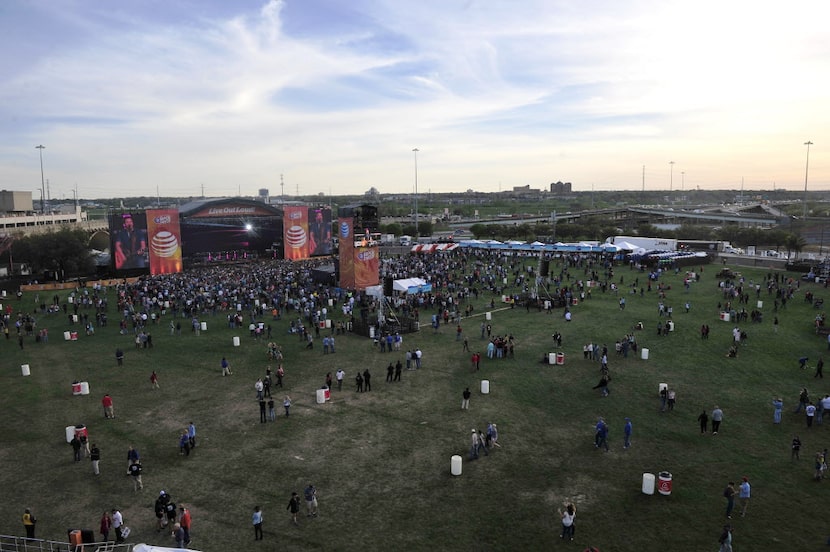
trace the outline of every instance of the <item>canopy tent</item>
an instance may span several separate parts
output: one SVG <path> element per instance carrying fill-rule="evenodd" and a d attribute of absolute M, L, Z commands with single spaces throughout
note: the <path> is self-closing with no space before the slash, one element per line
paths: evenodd
<path fill-rule="evenodd" d="M 441 243 L 437 244 L 417 244 L 412 247 L 410 251 L 413 253 L 425 253 L 446 252 L 454 250 L 459 247 L 459 243 Z"/>
<path fill-rule="evenodd" d="M 432 290 L 432 286 L 424 280 L 420 278 L 408 278 L 404 279 L 393 280 L 393 289 L 400 292 L 411 293 L 428 292 Z"/>

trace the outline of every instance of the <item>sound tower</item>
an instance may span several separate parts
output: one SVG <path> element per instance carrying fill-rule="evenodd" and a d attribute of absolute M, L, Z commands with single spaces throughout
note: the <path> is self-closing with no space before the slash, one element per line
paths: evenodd
<path fill-rule="evenodd" d="M 550 261 L 547 259 L 542 259 L 540 260 L 540 264 L 539 275 L 542 277 L 547 277 L 549 273 L 549 267 Z"/>
<path fill-rule="evenodd" d="M 389 297 L 393 296 L 394 289 L 393 282 L 393 278 L 389 277 L 385 277 L 383 287 L 384 292 L 384 296 Z"/>

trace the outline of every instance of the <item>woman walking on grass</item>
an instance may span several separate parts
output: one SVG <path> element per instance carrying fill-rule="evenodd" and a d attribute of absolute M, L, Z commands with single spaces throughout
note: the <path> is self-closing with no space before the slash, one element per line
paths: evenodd
<path fill-rule="evenodd" d="M 576 511 L 573 503 L 565 503 L 565 510 L 558 510 L 561 517 L 562 527 L 562 533 L 560 534 L 560 538 L 573 541 L 575 530 L 575 517 Z"/>

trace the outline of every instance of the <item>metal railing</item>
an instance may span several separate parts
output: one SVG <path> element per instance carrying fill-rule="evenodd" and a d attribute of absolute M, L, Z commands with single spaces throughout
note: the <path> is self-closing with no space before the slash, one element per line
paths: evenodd
<path fill-rule="evenodd" d="M 89 543 L 77 545 L 66 542 L 44 540 L 40 539 L 31 539 L 14 536 L 0 535 L 0 552 L 131 552 L 134 545 L 125 543 L 117 544 L 113 542 L 107 542 Z"/>

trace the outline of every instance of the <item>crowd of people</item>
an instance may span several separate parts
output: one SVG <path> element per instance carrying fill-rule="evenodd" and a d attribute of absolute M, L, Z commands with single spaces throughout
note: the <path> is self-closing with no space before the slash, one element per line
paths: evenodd
<path fill-rule="evenodd" d="M 195 334 L 207 316 L 224 316 L 232 327 L 248 325 L 253 339 L 267 338 L 266 359 L 280 364 L 273 374 L 270 368 L 254 383 L 262 423 L 276 420 L 272 388 L 283 387 L 284 370 L 282 349 L 272 337 L 270 321 L 289 318 L 288 331 L 313 348 L 314 336 L 320 336 L 321 325 L 336 311 L 346 318 L 321 327 L 332 333 L 323 337 L 323 353 L 335 353 L 334 334 L 340 335 L 361 309 L 372 314 L 378 307 L 378 299 L 362 292 L 348 292 L 313 280 L 311 273 L 314 263 L 273 262 L 239 266 L 216 266 L 201 271 L 151 277 L 118 285 L 115 291 L 121 332 L 135 334 L 136 347 L 152 347 L 151 327 L 170 315 L 172 335 L 181 334 L 181 322 Z M 434 292 L 398 295 L 391 300 L 396 311 L 419 318 L 424 312 L 434 312 L 434 322 L 455 323 L 457 335 L 462 336 L 461 308 L 469 317 L 471 304 L 467 300 L 483 294 L 502 295 L 507 288 L 505 278 L 527 294 L 538 275 L 519 258 L 506 258 L 490 251 L 465 254 L 384 259 L 383 272 L 391 277 L 418 274 L 433 285 Z M 617 292 L 623 288 L 610 281 L 615 271 L 596 259 L 575 255 L 563 260 L 561 271 L 541 284 L 555 287 L 553 293 L 568 299 L 591 300 L 591 289 L 586 282 L 599 280 L 598 290 Z M 759 297 L 763 285 L 774 298 L 776 311 L 792 299 L 798 283 L 770 275 L 762 285 L 728 280 L 719 283 L 724 302 L 717 307 L 733 313 L 737 321 L 743 311 L 734 311 L 733 303 L 747 303 L 750 289 Z M 106 325 L 108 291 L 95 287 L 76 290 L 72 295 L 71 309 L 83 320 L 89 318 L 86 309 L 94 310 L 97 325 Z M 491 323 L 481 321 L 480 337 L 487 340 L 487 359 L 513 358 L 515 338 L 512 334 L 492 335 Z M 608 346 L 589 343 L 583 346 L 583 358 L 600 363 L 600 394 L 609 396 Z M 476 459 L 498 446 L 496 424 L 488 423 L 486 432 L 472 429 L 469 458 Z M 16 325 L 18 335 L 34 336 L 38 325 L 34 314 L 20 314 L 14 324 L 9 312 L 4 317 L 4 330 Z M 397 332 L 380 333 L 375 342 L 380 353 L 396 353 L 402 350 L 403 337 Z M 658 311 L 660 334 L 668 334 L 672 308 L 666 302 L 667 288 L 657 282 L 660 299 Z M 634 331 L 626 332 L 613 344 L 616 355 L 624 359 L 639 349 Z M 704 434 L 711 419 L 713 436 L 718 434 L 724 411 L 715 406 L 710 417 L 705 410 L 698 418 Z M 179 452 L 186 457 L 196 446 L 193 422 L 178 437 Z M 573 538 L 575 507 L 569 503 L 562 512 L 563 538 Z M 128 473 L 133 476 L 136 491 L 143 489 L 140 459 L 135 451 L 135 458 L 128 457 Z M 608 423 L 602 417 L 596 425 L 595 446 L 608 451 Z M 405 351 L 406 370 L 421 368 L 422 350 L 414 345 Z M 371 392 L 371 374 L 368 368 L 355 375 L 356 392 Z M 815 405 L 799 400 L 799 408 L 818 410 L 817 423 L 821 424 L 821 412 L 830 405 L 830 395 Z M 672 411 L 675 403 L 675 389 L 667 389 L 661 396 L 661 410 Z M 180 517 L 174 521 L 173 533 L 183 530 L 183 544 L 189 543 L 190 516 L 185 527 Z M 399 381 L 402 362 L 387 367 L 387 382 Z M 262 538 L 262 511 L 258 506 L 254 514 L 255 538 Z M 631 446 L 632 420 L 625 418 L 624 449 Z M 66 302 L 58 309 L 42 307 L 39 317 L 67 310 Z M 227 357 L 221 360 L 222 375 L 233 375 Z M 470 388 L 466 388 L 461 409 L 469 410 Z M 733 346 L 738 350 L 747 336 L 738 332 Z M 286 418 L 290 413 L 291 399 L 287 394 L 283 400 Z M 775 417 L 779 424 L 783 401 L 778 397 Z M 336 377 L 338 391 L 346 374 L 341 368 Z M 330 391 L 334 386 L 330 372 L 324 384 Z M 826 470 L 825 453 L 816 473 Z M 158 377 L 154 370 L 150 383 L 158 388 Z M 476 370 L 482 355 L 473 355 L 473 364 Z M 639 283 L 636 279 L 630 290 L 635 294 Z M 114 511 L 110 525 L 117 530 Z M 807 428 L 812 426 L 812 417 L 808 413 Z M 291 501 L 288 508 L 297 520 Z M 115 356 L 123 362 L 123 351 Z M 561 334 L 554 340 L 561 346 Z"/>

